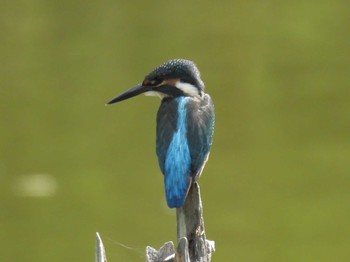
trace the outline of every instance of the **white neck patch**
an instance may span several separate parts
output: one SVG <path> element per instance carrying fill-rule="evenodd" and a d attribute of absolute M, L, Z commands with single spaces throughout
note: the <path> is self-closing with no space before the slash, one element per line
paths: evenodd
<path fill-rule="evenodd" d="M 160 98 L 161 99 L 162 99 L 167 96 L 166 95 L 166 94 L 160 92 L 154 91 L 147 91 L 149 92 L 145 92 L 144 95 L 147 96 L 156 96 Z"/>
<path fill-rule="evenodd" d="M 199 97 L 200 95 L 198 89 L 193 85 L 188 83 L 184 83 L 179 81 L 174 85 L 179 89 L 182 90 L 185 94 L 190 96 Z"/>
<path fill-rule="evenodd" d="M 200 97 L 200 95 L 199 91 L 195 86 L 191 84 L 178 81 L 174 82 L 176 83 L 172 83 L 174 86 L 180 90 L 185 94 L 189 96 L 196 97 Z M 144 93 L 144 95 L 149 96 L 156 96 L 162 99 L 166 97 L 168 97 L 170 96 L 166 94 L 158 91 L 148 91 Z"/>

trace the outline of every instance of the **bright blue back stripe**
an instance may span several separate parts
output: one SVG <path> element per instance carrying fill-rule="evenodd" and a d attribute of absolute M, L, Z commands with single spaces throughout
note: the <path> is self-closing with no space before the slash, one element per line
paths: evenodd
<path fill-rule="evenodd" d="M 191 160 L 189 148 L 187 138 L 187 124 L 186 120 L 187 116 L 187 110 L 186 105 L 190 99 L 187 97 L 177 97 L 178 105 L 178 110 L 177 129 L 173 136 L 172 140 L 169 146 L 166 154 L 165 167 L 165 184 L 166 196 L 169 207 L 181 207 L 183 204 L 185 199 L 189 184 L 190 170 Z"/>

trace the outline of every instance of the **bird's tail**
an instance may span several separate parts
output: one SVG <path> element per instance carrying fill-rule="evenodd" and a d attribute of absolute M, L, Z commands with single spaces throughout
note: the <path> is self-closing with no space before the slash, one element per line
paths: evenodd
<path fill-rule="evenodd" d="M 167 203 L 170 208 L 178 208 L 182 207 L 184 203 L 189 189 L 192 181 L 191 177 L 186 175 L 181 177 L 175 176 L 165 175 L 164 180 L 165 186 L 165 190 Z"/>

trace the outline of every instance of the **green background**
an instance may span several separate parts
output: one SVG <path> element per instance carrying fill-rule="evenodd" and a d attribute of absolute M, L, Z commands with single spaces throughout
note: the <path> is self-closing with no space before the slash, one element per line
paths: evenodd
<path fill-rule="evenodd" d="M 0 261 L 92 261 L 94 257 L 94 233 L 100 231 L 105 244 L 109 261 L 144 261 L 144 249 L 148 245 L 158 248 L 166 241 L 176 239 L 175 212 L 166 207 L 163 189 L 163 179 L 158 167 L 155 151 L 155 118 L 160 99 L 141 96 L 109 107 L 103 104 L 126 89 L 142 81 L 144 76 L 160 63 L 172 58 L 185 58 L 195 61 L 216 107 L 216 130 L 210 159 L 200 180 L 207 237 L 216 241 L 216 251 L 212 261 L 296 261 L 300 262 L 349 261 L 350 257 L 350 178 L 350 105 L 349 81 L 350 77 L 349 1 L 112 1 L 2 0 L 0 7 Z"/>

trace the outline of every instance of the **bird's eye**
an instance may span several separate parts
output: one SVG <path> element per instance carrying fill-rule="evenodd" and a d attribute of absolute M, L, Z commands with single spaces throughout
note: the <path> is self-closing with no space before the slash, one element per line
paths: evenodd
<path fill-rule="evenodd" d="M 154 86 L 156 86 L 161 83 L 161 81 L 157 79 L 146 79 L 145 81 L 144 79 L 143 85 Z"/>

